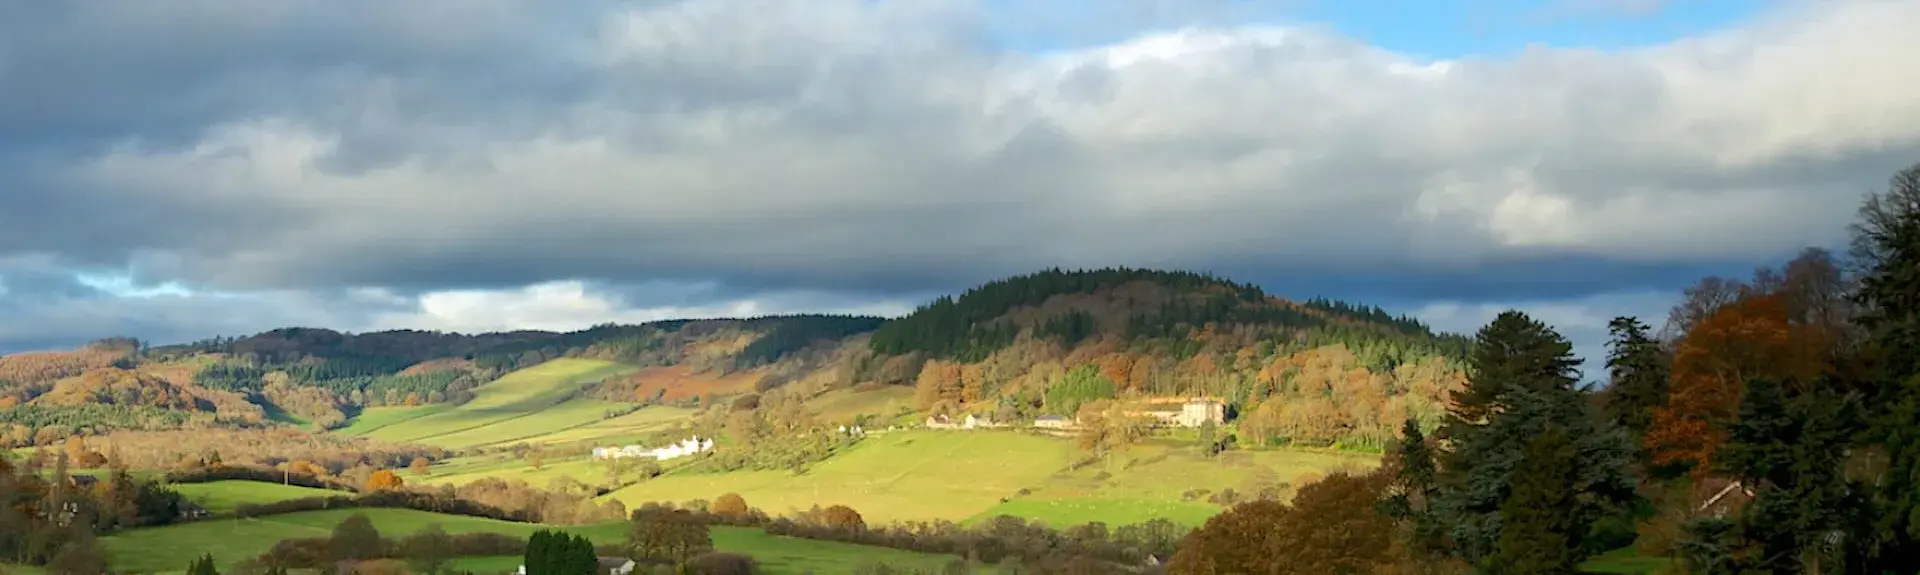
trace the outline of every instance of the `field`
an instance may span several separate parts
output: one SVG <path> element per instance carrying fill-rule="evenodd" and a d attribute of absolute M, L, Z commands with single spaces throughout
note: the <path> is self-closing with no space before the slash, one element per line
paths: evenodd
<path fill-rule="evenodd" d="M 139 572 L 180 572 L 198 555 L 209 552 L 222 567 L 264 552 L 275 543 L 286 538 L 328 536 L 335 525 L 354 513 L 365 513 L 385 537 L 405 536 L 429 524 L 437 524 L 450 533 L 492 532 L 523 536 L 545 526 L 400 509 L 341 509 L 285 514 L 254 519 L 209 521 L 138 530 L 102 538 L 116 570 Z M 760 559 L 772 574 L 796 574 L 811 570 L 815 572 L 846 572 L 861 560 L 876 559 L 902 565 L 933 567 L 949 562 L 953 557 L 771 536 L 756 529 L 713 527 L 715 549 L 744 553 Z M 600 543 L 612 543 L 624 540 L 625 523 L 564 527 Z M 465 558 L 462 563 L 488 567 L 504 566 L 507 571 L 520 564 L 516 558 Z"/>
<path fill-rule="evenodd" d="M 576 399 L 571 396 L 586 385 L 631 371 L 636 368 L 602 361 L 575 359 L 559 359 L 512 373 L 479 387 L 473 400 L 459 406 L 424 408 L 408 411 L 370 411 L 374 423 L 365 424 L 357 420 L 344 431 L 386 441 L 420 443 L 450 448 L 464 448 L 512 442 L 553 433 L 599 421 L 607 411 L 625 405 L 589 399 Z"/>
<path fill-rule="evenodd" d="M 230 511 L 243 504 L 260 504 L 301 498 L 352 495 L 344 492 L 252 481 L 232 480 L 201 483 L 176 484 L 169 486 L 190 500 L 215 513 Z"/>
<path fill-rule="evenodd" d="M 1068 440 L 1007 431 L 967 432 L 909 431 L 874 435 L 860 445 L 797 476 L 785 471 L 756 471 L 719 474 L 671 474 L 617 491 L 612 495 L 631 507 L 645 501 L 707 500 L 732 491 L 771 514 L 781 514 L 818 505 L 846 504 L 861 512 L 870 523 L 936 519 L 980 521 L 1002 513 L 1039 520 L 1059 528 L 1099 520 L 1114 525 L 1164 518 L 1195 526 L 1224 508 L 1206 501 L 1207 497 L 1225 488 L 1253 497 L 1264 487 L 1290 497 L 1292 483 L 1343 468 L 1366 469 L 1379 465 L 1377 456 L 1334 452 L 1288 451 L 1229 452 L 1208 460 L 1175 441 L 1149 442 L 1106 460 L 1069 471 L 1079 454 Z"/>
<path fill-rule="evenodd" d="M 822 421 L 841 423 L 853 421 L 859 415 L 871 415 L 882 421 L 889 421 L 899 414 L 911 410 L 913 405 L 913 390 L 906 386 L 888 386 L 877 390 L 867 391 L 856 391 L 852 389 L 839 389 L 806 400 L 806 407 Z"/>

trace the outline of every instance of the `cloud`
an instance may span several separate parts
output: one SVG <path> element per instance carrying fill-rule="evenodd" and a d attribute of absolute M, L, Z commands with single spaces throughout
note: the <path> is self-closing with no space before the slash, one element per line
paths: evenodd
<path fill-rule="evenodd" d="M 1473 334 L 1505 310 L 1518 310 L 1549 326 L 1574 343 L 1573 353 L 1583 361 L 1583 382 L 1607 382 L 1605 366 L 1607 354 L 1608 324 L 1613 318 L 1623 316 L 1634 317 L 1658 330 L 1664 323 L 1675 296 L 1665 291 L 1641 290 L 1600 294 L 1576 299 L 1549 301 L 1518 301 L 1499 303 L 1477 303 L 1435 300 L 1409 313 L 1437 330 L 1452 333 Z"/>
<path fill-rule="evenodd" d="M 0 11 L 0 134 L 0 235 L 0 257 L 41 258 L 67 270 L 118 270 L 133 284 L 241 297 L 163 296 L 114 305 L 254 301 L 359 306 L 354 312 L 277 311 L 254 318 L 347 325 L 554 325 L 664 313 L 723 312 L 779 294 L 835 294 L 891 303 L 1048 266 L 1136 265 L 1210 269 L 1311 293 L 1350 288 L 1403 300 L 1544 301 L 1678 287 L 1691 269 L 1766 261 L 1808 244 L 1837 244 L 1859 196 L 1920 155 L 1920 70 L 1892 56 L 1917 47 L 1899 23 L 1920 19 L 1920 4 L 1876 1 L 1796 2 L 1733 29 L 1665 44 L 1608 52 L 1540 47 L 1509 56 L 1427 60 L 1387 51 L 1314 25 L 1228 26 L 1222 2 L 1191 11 L 1155 12 L 1142 0 L 1092 25 L 1176 25 L 1111 45 L 1040 52 L 1009 51 L 997 38 L 1009 14 L 1000 3 L 730 0 L 546 3 L 518 0 L 385 2 L 192 0 L 159 7 L 146 2 L 21 3 Z M 623 285 L 700 285 L 672 305 L 625 299 Z M 39 318 L 75 329 L 116 313 L 174 315 L 94 307 L 96 314 Z M 516 310 L 484 319 L 478 308 Z"/>

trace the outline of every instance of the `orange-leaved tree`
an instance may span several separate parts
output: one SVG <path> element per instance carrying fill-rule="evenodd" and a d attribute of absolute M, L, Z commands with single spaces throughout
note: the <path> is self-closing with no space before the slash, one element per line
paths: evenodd
<path fill-rule="evenodd" d="M 367 491 L 376 491 L 392 489 L 398 489 L 404 485 L 404 480 L 390 470 L 383 469 L 374 472 L 370 475 L 365 486 Z"/>
<path fill-rule="evenodd" d="M 1804 386 L 1816 380 L 1829 365 L 1824 359 L 1829 346 L 1821 328 L 1792 321 L 1785 294 L 1750 291 L 1693 321 L 1676 347 L 1668 403 L 1656 409 L 1645 442 L 1655 464 L 1691 466 L 1697 475 L 1706 473 L 1716 451 L 1725 442 L 1726 426 L 1734 420 L 1747 381 L 1761 376 Z"/>

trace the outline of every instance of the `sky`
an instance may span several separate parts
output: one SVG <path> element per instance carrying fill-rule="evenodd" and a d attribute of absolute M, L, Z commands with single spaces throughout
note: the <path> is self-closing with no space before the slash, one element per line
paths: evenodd
<path fill-rule="evenodd" d="M 1378 305 L 1465 333 L 1507 308 L 1526 310 L 1571 336 L 1584 356 L 1599 355 L 1607 318 L 1635 314 L 1657 325 L 1681 289 L 1701 277 L 1779 263 L 1804 246 L 1841 246 L 1858 201 L 1920 155 L 1920 65 L 1920 41 L 1902 23 L 1920 21 L 1920 2 L 1892 0 L 1430 0 L 1423 2 L 1287 0 L 651 0 L 554 3 L 529 0 L 104 0 L 98 2 L 0 2 L 0 352 L 64 347 L 112 334 L 168 343 L 296 325 L 340 329 L 576 329 L 603 322 L 804 312 L 900 314 L 935 295 L 1046 267 L 1142 266 L 1210 271 L 1296 298 L 1323 296 Z"/>

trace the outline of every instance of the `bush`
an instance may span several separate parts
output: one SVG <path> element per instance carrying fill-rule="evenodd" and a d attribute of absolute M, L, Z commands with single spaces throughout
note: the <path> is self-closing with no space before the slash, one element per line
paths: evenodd
<path fill-rule="evenodd" d="M 740 554 L 720 552 L 710 552 L 696 557 L 687 563 L 690 570 L 700 575 L 758 575 L 760 571 L 758 564 L 753 558 Z"/>

